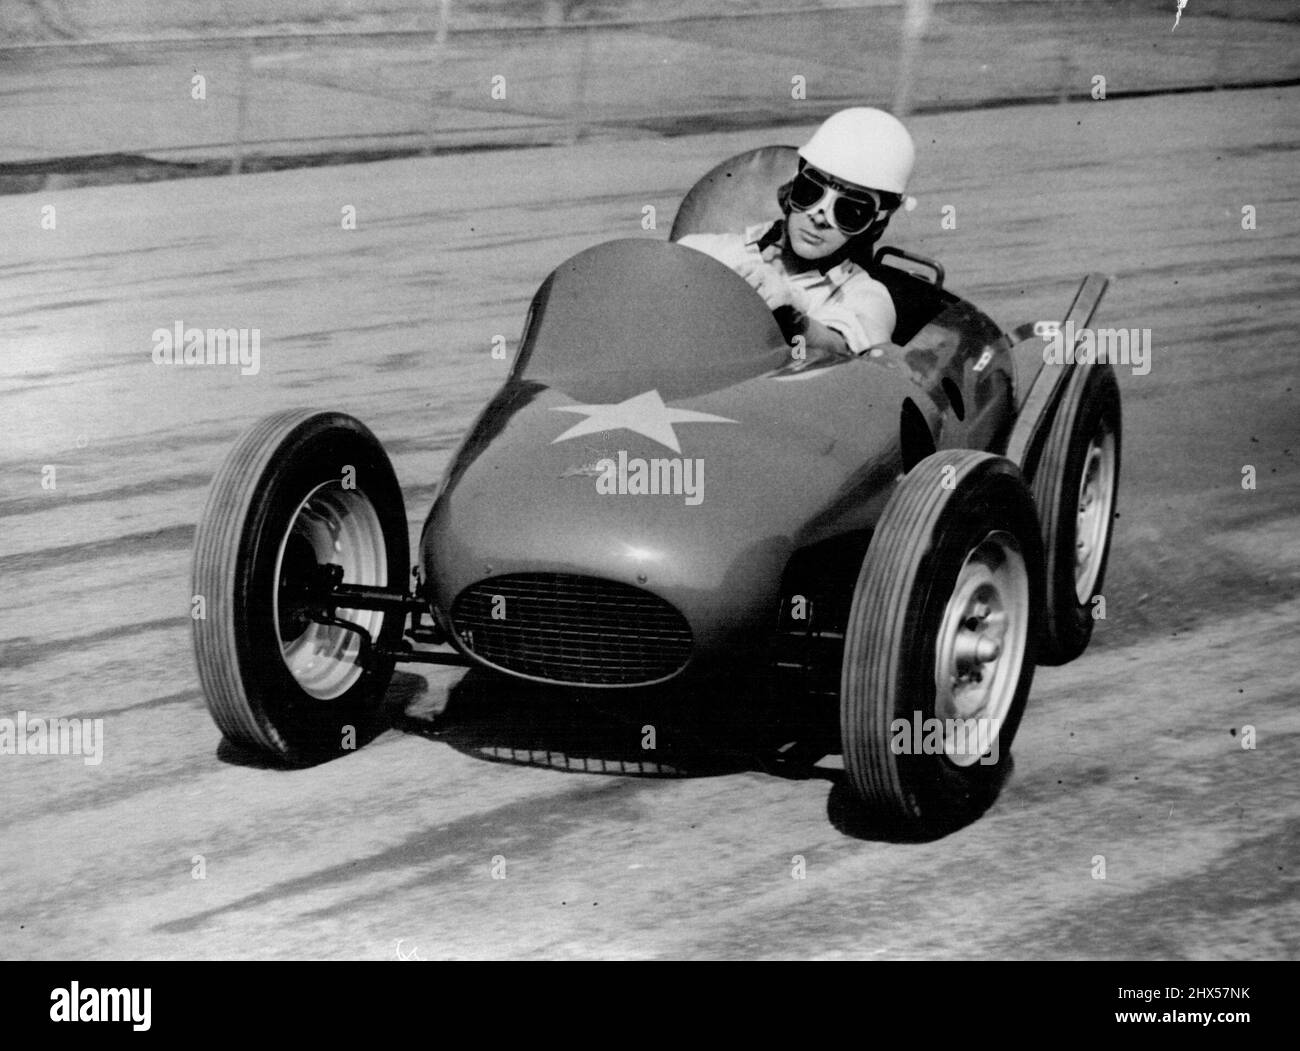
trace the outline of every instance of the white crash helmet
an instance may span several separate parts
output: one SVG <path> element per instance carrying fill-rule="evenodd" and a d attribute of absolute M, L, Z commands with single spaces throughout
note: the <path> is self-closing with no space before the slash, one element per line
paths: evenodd
<path fill-rule="evenodd" d="M 904 196 L 914 162 L 915 150 L 912 138 L 902 123 L 892 115 L 882 110 L 868 107 L 856 107 L 839 111 L 825 120 L 798 153 L 810 165 L 839 180 L 867 188 Z"/>

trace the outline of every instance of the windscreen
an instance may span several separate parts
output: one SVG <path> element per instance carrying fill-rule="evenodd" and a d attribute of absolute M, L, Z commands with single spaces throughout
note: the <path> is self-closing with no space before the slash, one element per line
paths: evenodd
<path fill-rule="evenodd" d="M 599 245 L 570 258 L 550 275 L 535 297 L 515 368 L 515 378 L 558 385 L 557 380 L 602 375 L 629 372 L 637 374 L 634 384 L 658 377 L 671 386 L 687 390 L 691 374 L 711 387 L 759 376 L 790 360 L 781 331 L 761 298 L 729 268 L 701 252 L 663 241 L 624 239 Z"/>

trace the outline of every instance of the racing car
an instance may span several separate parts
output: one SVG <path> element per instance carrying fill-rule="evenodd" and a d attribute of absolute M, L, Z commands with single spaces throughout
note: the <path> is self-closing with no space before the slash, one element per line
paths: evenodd
<path fill-rule="evenodd" d="M 193 594 L 205 596 L 206 616 L 193 622 L 197 666 L 210 713 L 227 740 L 289 764 L 318 762 L 367 740 L 383 726 L 383 699 L 398 662 L 472 666 L 518 680 L 609 692 L 691 681 L 726 682 L 731 672 L 760 670 L 790 708 L 835 705 L 845 780 L 864 811 L 907 830 L 923 830 L 971 819 L 996 798 L 1037 665 L 1074 660 L 1089 645 L 1111 541 L 1120 459 L 1121 417 L 1118 385 L 1109 363 L 1055 364 L 1044 355 L 1044 322 L 1005 331 L 947 287 L 940 263 L 894 247 L 879 248 L 870 271 L 891 291 L 898 317 L 891 344 L 850 360 L 820 359 L 789 339 L 761 298 L 725 264 L 674 242 L 689 233 L 735 230 L 778 215 L 775 190 L 795 172 L 796 150 L 774 145 L 732 157 L 704 175 L 682 201 L 668 239 L 619 239 L 596 245 L 559 264 L 535 292 L 508 376 L 464 435 L 438 486 L 412 561 L 402 491 L 383 446 L 363 423 L 339 411 L 288 410 L 263 419 L 241 437 L 214 478 L 194 543 Z M 1105 277 L 1085 276 L 1062 321 L 1086 329 L 1107 286 Z"/>

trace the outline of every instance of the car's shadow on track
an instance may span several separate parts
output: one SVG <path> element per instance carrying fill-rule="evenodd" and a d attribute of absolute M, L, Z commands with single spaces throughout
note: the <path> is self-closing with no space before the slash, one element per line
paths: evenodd
<path fill-rule="evenodd" d="M 790 780 L 821 780 L 829 783 L 828 818 L 841 834 L 865 840 L 900 843 L 933 841 L 962 827 L 939 828 L 925 835 L 904 832 L 865 811 L 840 769 L 817 765 L 827 755 L 839 753 L 838 724 L 833 713 L 796 712 L 767 696 L 761 684 L 739 688 L 735 682 L 613 691 L 567 689 L 509 681 L 475 669 L 452 685 L 440 709 L 423 702 L 423 678 L 399 672 L 385 701 L 392 729 L 447 744 L 463 754 L 489 762 L 549 768 L 567 772 L 655 778 L 699 778 L 754 771 Z"/>
<path fill-rule="evenodd" d="M 278 758 L 263 751 L 236 744 L 223 737 L 218 746 L 216 756 L 219 761 L 228 765 L 275 771 L 296 771 L 335 761 L 342 757 L 338 751 L 327 751 L 320 754 L 302 757 L 296 762 Z M 384 719 L 366 729 L 355 742 L 356 749 L 363 747 L 386 729 L 399 713 L 419 704 L 422 697 L 427 696 L 429 683 L 421 676 L 399 671 L 394 674 L 384 699 Z"/>
<path fill-rule="evenodd" d="M 897 843 L 924 843 L 937 841 L 976 823 L 994 802 L 1014 770 L 1014 756 L 1007 754 L 1001 779 L 997 789 L 972 812 L 947 824 L 934 824 L 923 832 L 901 828 L 867 810 L 853 792 L 843 774 L 839 771 L 827 802 L 828 816 L 833 826 L 843 834 L 859 839 Z"/>
<path fill-rule="evenodd" d="M 728 716 L 731 706 L 708 687 L 606 691 L 569 689 L 511 681 L 474 669 L 449 688 L 444 706 L 436 711 L 389 696 L 390 723 L 394 729 L 445 743 L 462 753 L 485 761 L 552 768 L 570 772 L 652 777 L 703 777 L 760 768 L 755 762 L 763 747 L 763 725 L 738 726 Z"/>

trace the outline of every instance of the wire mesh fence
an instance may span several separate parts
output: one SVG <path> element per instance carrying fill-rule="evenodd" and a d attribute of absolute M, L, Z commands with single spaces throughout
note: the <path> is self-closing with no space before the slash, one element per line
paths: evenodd
<path fill-rule="evenodd" d="M 31 0 L 11 8 L 0 58 L 0 88 L 8 96 L 0 136 L 0 186 L 11 191 L 98 178 L 105 168 L 132 168 L 134 178 L 245 170 L 508 145 L 533 145 L 811 122 L 846 104 L 871 104 L 918 111 L 1288 82 L 1300 76 L 1300 21 L 1284 3 L 1191 1 L 1174 30 L 1175 0 L 954 0 L 825 4 L 780 10 L 743 0 L 584 3 L 573 0 L 394 3 L 383 0 L 284 1 L 269 22 L 261 5 L 233 0 L 200 13 L 143 0 L 111 5 Z M 25 28 L 14 25 L 13 10 L 26 11 Z"/>

